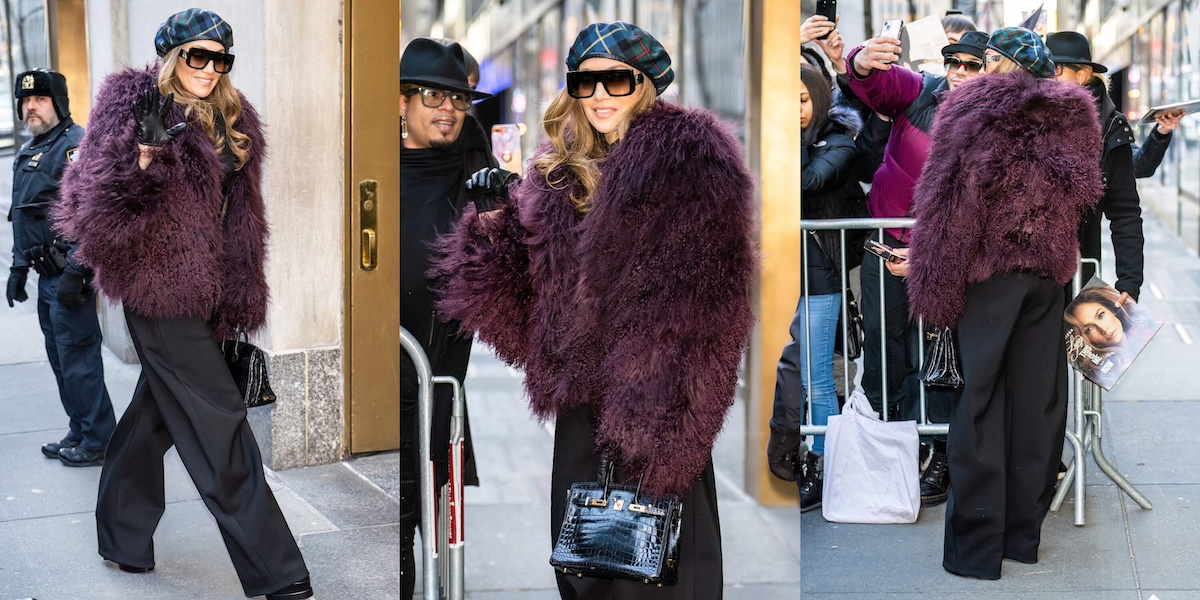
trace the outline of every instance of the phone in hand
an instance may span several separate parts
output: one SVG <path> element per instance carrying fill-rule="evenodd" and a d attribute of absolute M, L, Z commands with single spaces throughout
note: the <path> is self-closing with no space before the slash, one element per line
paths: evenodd
<path fill-rule="evenodd" d="M 878 256 L 885 261 L 890 263 L 897 264 L 901 263 L 905 261 L 905 257 L 899 255 L 894 253 L 894 249 L 873 239 L 868 239 L 864 244 L 864 249 Z"/>
<path fill-rule="evenodd" d="M 525 132 L 525 124 L 519 123 L 493 125 L 491 134 L 493 154 L 499 163 L 499 167 L 523 177 L 523 162 L 521 137 Z"/>
<path fill-rule="evenodd" d="M 816 7 L 816 14 L 823 16 L 831 22 L 836 24 L 837 18 L 837 4 L 836 0 L 817 0 Z M 830 32 L 818 39 L 825 40 L 832 34 L 832 29 Z"/>
<path fill-rule="evenodd" d="M 891 37 L 896 39 L 900 39 L 903 31 L 904 21 L 900 19 L 884 20 L 879 37 Z"/>

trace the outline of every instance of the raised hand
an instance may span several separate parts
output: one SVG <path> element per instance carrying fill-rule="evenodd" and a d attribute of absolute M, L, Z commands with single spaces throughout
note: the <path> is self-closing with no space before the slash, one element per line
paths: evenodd
<path fill-rule="evenodd" d="M 823 37 L 836 28 L 836 23 L 829 21 L 824 15 L 815 15 L 805 20 L 801 27 L 800 34 L 800 41 L 801 45 Z"/>
<path fill-rule="evenodd" d="M 186 124 L 181 122 L 169 127 L 165 125 L 170 109 L 173 104 L 173 92 L 162 99 L 157 89 L 152 87 L 142 92 L 134 104 L 133 111 L 137 127 L 137 133 L 138 143 L 145 146 L 155 147 L 164 146 L 185 130 Z"/>
<path fill-rule="evenodd" d="M 886 71 L 892 69 L 893 63 L 900 59 L 901 50 L 901 43 L 899 39 L 892 37 L 877 37 L 867 41 L 863 49 L 854 56 L 854 68 L 858 75 L 865 77 L 873 70 Z"/>

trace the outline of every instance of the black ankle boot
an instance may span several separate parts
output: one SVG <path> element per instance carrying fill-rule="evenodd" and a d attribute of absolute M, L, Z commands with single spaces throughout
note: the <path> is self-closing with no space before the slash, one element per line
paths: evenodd
<path fill-rule="evenodd" d="M 310 584 L 310 580 L 307 576 L 306 578 L 290 585 L 275 592 L 266 594 L 266 600 L 300 600 L 313 597 L 314 593 Z"/>
<path fill-rule="evenodd" d="M 951 480 L 948 465 L 947 455 L 944 450 L 940 451 L 935 448 L 927 468 L 920 481 L 921 507 L 927 507 L 940 505 L 946 501 L 951 487 Z"/>
<path fill-rule="evenodd" d="M 823 458 L 810 450 L 803 455 L 801 466 L 801 475 L 797 480 L 800 492 L 801 506 L 801 511 L 806 512 L 821 507 L 823 487 Z"/>

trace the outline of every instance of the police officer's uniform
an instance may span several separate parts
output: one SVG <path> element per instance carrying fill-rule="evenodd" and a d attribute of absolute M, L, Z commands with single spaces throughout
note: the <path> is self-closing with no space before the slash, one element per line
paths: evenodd
<path fill-rule="evenodd" d="M 12 204 L 9 216 L 14 228 L 13 271 L 9 279 L 17 278 L 21 291 L 17 301 L 24 300 L 24 276 L 31 268 L 38 273 L 38 313 L 48 357 L 57 381 L 60 398 L 69 419 L 69 433 L 62 441 L 43 446 L 46 456 L 59 457 L 60 450 L 72 449 L 71 456 L 87 456 L 85 461 L 60 460 L 69 465 L 99 464 L 116 423 L 104 380 L 101 350 L 102 338 L 95 305 L 95 294 L 89 288 L 90 270 L 74 263 L 73 245 L 56 237 L 51 228 L 50 210 L 56 201 L 63 172 L 74 158 L 85 130 L 70 119 L 65 80 L 59 73 L 39 70 L 21 74 L 15 81 L 18 117 L 23 119 L 22 98 L 29 96 L 51 96 L 60 121 L 53 129 L 25 143 L 14 159 Z M 72 308 L 60 301 L 57 290 L 65 272 L 84 279 L 82 303 Z"/>

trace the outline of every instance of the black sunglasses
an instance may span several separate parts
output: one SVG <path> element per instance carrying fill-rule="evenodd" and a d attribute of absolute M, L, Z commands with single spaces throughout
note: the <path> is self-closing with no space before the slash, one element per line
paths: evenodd
<path fill-rule="evenodd" d="M 643 83 L 643 75 L 630 69 L 615 69 L 602 71 L 569 71 L 566 75 L 566 86 L 568 93 L 572 98 L 581 99 L 588 98 L 594 95 L 598 83 L 603 85 L 608 95 L 614 97 L 619 97 L 631 95 L 638 84 Z"/>
<path fill-rule="evenodd" d="M 955 57 L 945 57 L 944 64 L 947 72 L 953 72 L 959 68 L 960 66 L 965 68 L 970 73 L 979 73 L 984 67 L 983 62 L 965 60 L 961 60 Z"/>
<path fill-rule="evenodd" d="M 208 50 L 201 48 L 192 48 L 189 50 L 181 50 L 179 56 L 185 59 L 187 65 L 196 70 L 203 70 L 212 61 L 214 69 L 217 73 L 225 74 L 230 72 L 234 63 L 235 55 Z"/>

